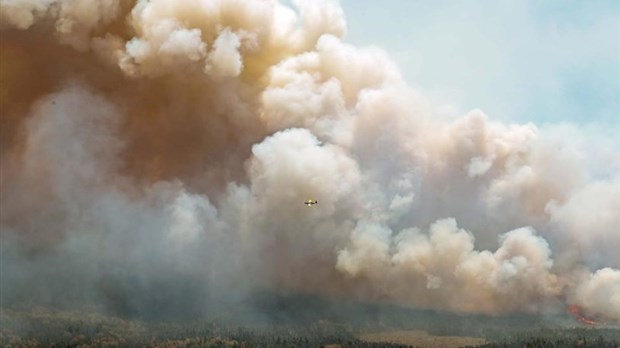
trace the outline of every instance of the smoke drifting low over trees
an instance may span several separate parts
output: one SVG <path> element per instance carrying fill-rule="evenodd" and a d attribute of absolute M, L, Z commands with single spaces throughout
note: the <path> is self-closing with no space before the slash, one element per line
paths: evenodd
<path fill-rule="evenodd" d="M 620 322 L 620 208 L 619 151 L 568 125 L 543 127 L 494 122 L 478 109 L 457 117 L 442 115 L 424 96 L 407 86 L 393 62 L 378 48 L 358 48 L 345 43 L 346 21 L 340 8 L 331 1 L 296 1 L 292 7 L 275 1 L 119 0 L 6 0 L 0 4 L 1 211 L 2 305 L 37 303 L 60 305 L 93 302 L 128 311 L 157 315 L 192 309 L 197 313 L 243 301 L 257 291 L 300 292 L 460 312 L 495 313 L 559 311 L 574 303 L 587 315 Z M 302 203 L 310 197 L 321 203 L 309 208 Z"/>

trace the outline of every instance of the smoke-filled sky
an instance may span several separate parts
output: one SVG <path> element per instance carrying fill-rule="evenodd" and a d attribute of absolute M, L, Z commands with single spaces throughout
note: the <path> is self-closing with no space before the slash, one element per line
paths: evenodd
<path fill-rule="evenodd" d="M 589 316 L 620 322 L 620 151 L 614 137 L 567 122 L 544 125 L 511 122 L 477 108 L 456 114 L 420 89 L 411 87 L 392 58 L 380 47 L 361 47 L 347 42 L 347 19 L 338 3 L 331 1 L 295 1 L 292 5 L 275 1 L 123 0 L 7 0 L 0 3 L 1 207 L 2 305 L 39 304 L 66 306 L 92 302 L 128 312 L 154 313 L 157 306 L 210 312 L 263 291 L 306 293 L 468 313 L 542 313 L 564 311 L 568 304 L 579 306 Z M 310 208 L 302 204 L 307 198 L 320 202 Z"/>

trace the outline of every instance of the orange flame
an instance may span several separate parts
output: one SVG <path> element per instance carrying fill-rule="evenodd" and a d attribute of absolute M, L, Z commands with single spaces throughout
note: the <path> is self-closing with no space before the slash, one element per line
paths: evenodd
<path fill-rule="evenodd" d="M 584 316 L 580 307 L 576 305 L 569 305 L 568 308 L 568 312 L 571 314 L 580 322 L 587 325 L 596 325 L 597 323 L 595 320 L 588 318 Z"/>

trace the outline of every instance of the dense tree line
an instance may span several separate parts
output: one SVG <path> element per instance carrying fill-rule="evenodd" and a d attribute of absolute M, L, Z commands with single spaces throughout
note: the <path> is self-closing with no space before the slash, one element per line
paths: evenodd
<path fill-rule="evenodd" d="M 18 311 L 3 309 L 0 316 L 0 347 L 67 347 L 78 348 L 101 347 L 134 347 L 183 348 L 196 347 L 241 348 L 291 348 L 295 347 L 306 348 L 328 347 L 333 348 L 411 348 L 415 346 L 387 343 L 365 342 L 358 338 L 363 331 L 358 328 L 353 330 L 349 327 L 331 322 L 323 321 L 305 325 L 282 325 L 242 326 L 212 321 L 168 322 L 148 322 L 126 319 L 90 312 L 55 311 L 47 309 L 40 308 L 27 311 Z M 489 342 L 481 348 L 620 348 L 620 330 L 611 328 L 591 328 L 519 330 L 505 328 L 503 332 L 498 330 L 492 333 L 493 338 L 486 336 Z"/>
<path fill-rule="evenodd" d="M 598 338 L 589 340 L 584 338 L 577 339 L 545 338 L 534 337 L 522 340 L 517 340 L 509 342 L 493 343 L 475 347 L 465 347 L 468 348 L 616 348 L 620 346 L 620 341 L 604 338 L 600 335 Z"/>
<path fill-rule="evenodd" d="M 620 330 L 611 328 L 574 328 L 572 329 L 544 329 L 536 331 L 513 333 L 511 337 L 502 339 L 495 342 L 476 347 L 479 348 L 616 348 L 620 347 Z"/>
<path fill-rule="evenodd" d="M 212 322 L 152 323 L 129 320 L 92 313 L 66 312 L 56 312 L 44 309 L 39 309 L 31 312 L 17 312 L 5 310 L 0 318 L 0 347 L 65 347 L 78 348 L 101 347 L 138 347 L 179 348 L 183 347 L 228 348 L 249 348 L 264 347 L 283 348 L 304 347 L 313 348 L 331 345 L 337 345 L 343 348 L 404 348 L 409 346 L 385 343 L 371 343 L 360 341 L 352 332 L 337 325 L 321 324 L 303 326 L 282 326 L 249 328 L 217 324 Z"/>

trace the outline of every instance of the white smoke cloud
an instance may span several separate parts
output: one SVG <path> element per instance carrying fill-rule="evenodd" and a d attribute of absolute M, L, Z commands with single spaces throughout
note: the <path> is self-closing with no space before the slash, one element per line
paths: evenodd
<path fill-rule="evenodd" d="M 557 277 L 550 272 L 552 262 L 548 244 L 529 229 L 525 228 L 515 230 L 500 236 L 500 247 L 494 252 L 474 250 L 474 236 L 469 232 L 458 228 L 453 218 L 434 222 L 427 235 L 418 229 L 406 229 L 395 235 L 387 227 L 375 224 L 359 224 L 352 234 L 350 245 L 339 253 L 337 268 L 354 277 L 362 275 L 369 278 L 390 298 L 422 306 L 439 306 L 444 309 L 463 311 L 492 311 L 501 308 L 508 310 L 535 310 L 533 304 L 558 295 L 560 288 L 557 283 Z M 439 297 L 442 302 L 433 304 Z"/>
<path fill-rule="evenodd" d="M 604 268 L 598 270 L 581 281 L 575 290 L 573 301 L 578 305 L 583 307 L 591 315 L 602 315 L 611 318 L 617 318 L 620 314 L 620 270 L 609 268 Z"/>
<path fill-rule="evenodd" d="M 456 119 L 437 114 L 429 101 L 404 83 L 397 68 L 379 48 L 356 48 L 341 41 L 347 29 L 341 9 L 331 1 L 299 1 L 294 9 L 275 1 L 194 1 L 150 0 L 128 5 L 114 1 L 8 1 L 0 3 L 3 64 L 11 68 L 2 87 L 3 124 L 10 133 L 2 139 L 2 247 L 8 280 L 1 283 L 8 302 L 38 297 L 57 304 L 68 285 L 76 283 L 93 300 L 114 305 L 123 300 L 131 310 L 150 311 L 143 294 L 158 288 L 179 301 L 225 302 L 246 292 L 283 289 L 386 301 L 408 306 L 486 313 L 533 312 L 553 306 L 565 298 L 592 314 L 619 321 L 618 296 L 620 180 L 597 159 L 592 175 L 589 141 L 571 142 L 553 128 L 498 123 L 476 110 Z M 618 158 L 617 149 L 596 145 L 603 158 Z M 320 203 L 308 208 L 303 201 L 314 198 Z M 46 291 L 37 285 L 51 282 Z"/>

